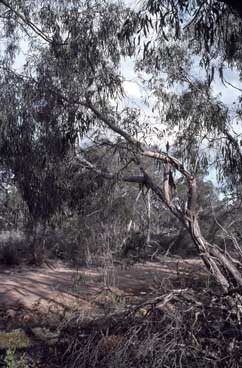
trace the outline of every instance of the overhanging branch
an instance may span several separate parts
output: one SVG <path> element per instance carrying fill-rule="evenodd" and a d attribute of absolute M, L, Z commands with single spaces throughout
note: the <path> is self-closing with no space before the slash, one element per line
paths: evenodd
<path fill-rule="evenodd" d="M 133 182 L 141 182 L 151 189 L 165 205 L 181 222 L 188 230 L 197 249 L 207 268 L 221 286 L 225 293 L 228 293 L 235 285 L 241 288 L 242 284 L 242 276 L 236 265 L 231 258 L 227 257 L 215 244 L 210 244 L 203 236 L 201 232 L 198 220 L 197 205 L 197 195 L 196 178 L 189 171 L 185 169 L 181 162 L 165 153 L 154 152 L 150 150 L 145 150 L 141 143 L 120 128 L 116 126 L 114 121 L 105 116 L 96 109 L 93 105 L 89 104 L 88 106 L 100 120 L 112 130 L 121 136 L 135 148 L 135 155 L 138 156 L 148 157 L 160 160 L 169 166 L 170 165 L 181 173 L 187 179 L 188 187 L 188 191 L 187 208 L 183 211 L 178 208 L 166 195 L 160 187 L 156 185 L 154 181 L 145 171 L 140 164 L 140 160 L 137 158 L 138 165 L 144 175 L 142 177 L 122 178 L 122 180 Z M 240 292 L 239 288 L 238 295 Z"/>
<path fill-rule="evenodd" d="M 41 29 L 36 26 L 33 22 L 28 19 L 26 19 L 26 17 L 14 9 L 8 2 L 4 0 L 0 0 L 0 4 L 4 5 L 4 6 L 8 9 L 14 14 L 24 23 L 34 31 L 34 33 L 35 33 L 45 41 L 49 43 L 52 43 L 52 39 L 51 39 L 47 36 L 45 34 Z"/>
<path fill-rule="evenodd" d="M 87 107 L 106 125 L 114 132 L 123 137 L 127 141 L 132 144 L 138 146 L 140 146 L 140 142 L 130 136 L 129 134 L 120 128 L 116 126 L 114 120 L 113 122 L 112 118 L 108 118 L 92 104 L 90 100 L 87 100 L 87 102 L 86 107 Z"/>
<path fill-rule="evenodd" d="M 149 150 L 147 150 L 143 147 L 141 142 L 136 139 L 132 137 L 125 131 L 116 125 L 113 119 L 106 116 L 93 105 L 89 99 L 85 105 L 85 106 L 89 108 L 97 117 L 100 120 L 108 127 L 114 132 L 125 139 L 129 143 L 137 149 L 138 148 L 140 154 L 146 157 L 159 160 L 170 164 L 178 171 L 188 179 L 192 179 L 193 175 L 187 170 L 185 168 L 181 162 L 175 158 L 171 156 L 166 153 L 162 153 L 156 152 Z"/>
<path fill-rule="evenodd" d="M 135 183 L 145 185 L 146 183 L 146 177 L 143 175 L 135 175 L 123 176 L 118 173 L 114 173 L 104 170 L 102 170 L 98 168 L 93 164 L 84 158 L 78 158 L 79 163 L 84 167 L 94 172 L 98 175 L 101 176 L 106 179 L 126 182 Z"/>

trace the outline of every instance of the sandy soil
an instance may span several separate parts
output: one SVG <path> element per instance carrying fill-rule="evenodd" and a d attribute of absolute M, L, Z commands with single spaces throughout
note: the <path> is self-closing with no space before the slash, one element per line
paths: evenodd
<path fill-rule="evenodd" d="M 0 271 L 0 306 L 4 306 L 8 308 L 15 308 L 19 306 L 29 309 L 35 308 L 37 305 L 42 308 L 48 308 L 52 305 L 58 308 L 72 308 L 76 303 L 84 310 L 88 310 L 92 307 L 92 303 L 102 290 L 109 287 L 116 293 L 121 295 L 141 297 L 156 292 L 160 289 L 179 287 L 192 287 L 195 285 L 204 287 L 208 281 L 208 276 L 200 260 L 184 260 L 164 259 L 158 263 L 148 262 L 144 264 L 138 264 L 126 270 L 119 267 L 107 270 L 100 268 L 84 267 L 77 270 L 66 267 L 62 265 L 58 265 L 54 268 L 17 268 Z"/>

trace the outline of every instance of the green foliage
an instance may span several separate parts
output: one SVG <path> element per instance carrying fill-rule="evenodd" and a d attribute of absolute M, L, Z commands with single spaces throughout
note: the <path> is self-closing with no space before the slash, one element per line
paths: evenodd
<path fill-rule="evenodd" d="M 132 56 L 136 71 L 143 76 L 144 86 L 153 92 L 150 102 L 162 126 L 157 128 L 158 146 L 163 144 L 164 135 L 170 133 L 174 144 L 170 152 L 196 175 L 205 175 L 213 164 L 223 185 L 227 181 L 233 189 L 238 188 L 241 181 L 241 155 L 236 137 L 230 134 L 231 113 L 212 92 L 212 85 L 217 72 L 223 80 L 223 69 L 225 64 L 241 66 L 240 46 L 241 22 L 223 2 L 173 1 L 167 0 L 163 3 L 149 0 L 140 12 L 132 11 L 119 4 L 101 0 L 81 1 L 23 1 L 0 4 L 1 11 L 7 10 L 7 17 L 0 17 L 3 29 L 0 37 L 8 44 L 0 62 L 2 72 L 0 80 L 0 167 L 19 197 L 19 202 L 24 201 L 28 210 L 22 211 L 21 222 L 36 234 L 39 226 L 49 231 L 51 225 L 62 236 L 58 239 L 50 239 L 44 234 L 53 252 L 64 259 L 83 260 L 85 251 L 90 249 L 91 240 L 94 248 L 105 242 L 113 249 L 115 242 L 121 244 L 123 239 L 116 229 L 126 229 L 132 215 L 128 202 L 134 202 L 136 193 L 129 193 L 125 184 L 113 187 L 104 183 L 103 174 L 109 175 L 109 169 L 116 174 L 112 177 L 119 179 L 123 175 L 143 172 L 142 164 L 160 185 L 160 172 L 154 173 L 155 167 L 145 162 L 139 163 L 139 147 L 133 147 L 123 139 L 128 134 L 141 140 L 147 147 L 146 135 L 154 131 L 137 108 L 115 106 L 124 103 L 121 68 L 123 57 Z M 138 233 L 132 233 L 130 241 L 138 244 L 145 243 L 147 216 L 142 213 L 145 204 L 139 205 L 134 217 L 139 224 Z M 28 54 L 21 72 L 14 70 L 13 62 L 23 34 Z M 95 143 L 94 148 L 80 151 L 79 140 L 89 134 Z M 109 143 L 102 138 L 109 134 L 103 127 L 109 128 L 119 134 L 122 128 L 125 134 L 117 140 L 111 135 Z M 205 67 L 206 74 L 193 78 L 194 67 Z M 177 185 L 182 207 L 186 206 L 185 196 Z M 95 215 L 103 206 L 102 200 L 107 204 L 102 214 Z M 91 165 L 96 165 L 99 170 L 91 170 Z M 82 159 L 90 161 L 90 165 L 83 163 Z M 109 235 L 102 235 L 105 228 Z M 115 219 L 111 225 L 109 219 Z M 96 228 L 96 235 L 91 228 Z"/>
<path fill-rule="evenodd" d="M 4 368 L 28 368 L 29 366 L 29 365 L 26 360 L 25 354 L 24 354 L 20 356 L 16 356 L 16 352 L 15 349 L 8 348 L 4 360 L 5 365 Z"/>
<path fill-rule="evenodd" d="M 11 5 L 15 10 L 16 18 L 18 13 L 24 14 L 24 19 L 34 18 L 45 31 L 47 39 L 47 48 L 35 43 L 30 44 L 28 60 L 24 67 L 24 77 L 5 67 L 0 82 L 0 88 L 2 97 L 0 105 L 1 116 L 0 123 L 0 162 L 4 170 L 11 173 L 18 188 L 28 207 L 31 220 L 35 222 L 46 222 L 61 208 L 66 199 L 66 192 L 68 184 L 63 180 L 65 161 L 73 151 L 77 136 L 83 136 L 94 124 L 96 119 L 82 103 L 88 97 L 105 99 L 121 92 L 121 83 L 117 70 L 120 58 L 120 50 L 117 46 L 115 35 L 122 20 L 123 14 L 118 5 L 98 1 L 88 2 L 80 2 L 76 1 L 72 3 L 64 1 L 56 7 L 51 1 L 47 4 L 38 3 L 37 8 L 32 1 L 25 10 L 25 3 Z M 23 32 L 13 20 L 14 26 L 14 33 Z M 6 29 L 5 37 L 11 39 L 10 33 Z M 23 27 L 27 29 L 29 22 L 23 22 Z M 97 20 L 93 23 L 93 11 Z M 64 34 L 68 36 L 66 40 L 62 39 Z M 83 11 L 78 11 L 78 5 Z"/>
<path fill-rule="evenodd" d="M 212 80 L 214 76 L 214 60 L 218 60 L 218 69 L 222 78 L 224 65 L 226 63 L 230 65 L 241 65 L 241 44 L 242 24 L 241 20 L 242 16 L 242 8 L 237 1 L 221 1 L 179 0 L 175 2 L 170 0 L 161 1 L 149 0 L 143 6 L 140 12 L 132 14 L 126 21 L 120 34 L 121 38 L 127 40 L 134 45 L 138 43 L 143 51 L 143 57 L 151 56 L 159 69 L 160 54 L 156 51 L 159 46 L 160 42 L 167 45 L 174 40 L 180 40 L 188 42 L 189 49 L 200 58 L 201 65 L 209 71 L 209 79 Z M 154 32 L 159 36 L 150 40 L 149 36 Z"/>
<path fill-rule="evenodd" d="M 25 354 L 20 355 L 18 354 L 17 356 L 17 349 L 21 349 L 26 348 L 31 346 L 31 342 L 27 335 L 21 330 L 13 330 L 15 331 L 7 332 L 1 332 L 0 335 L 0 345 L 1 349 L 6 349 L 6 352 L 4 358 L 3 357 L 4 368 L 27 368 L 28 366 L 25 359 Z"/>
<path fill-rule="evenodd" d="M 25 348 L 30 346 L 31 342 L 29 338 L 23 330 L 19 329 L 8 332 L 1 332 L 0 335 L 0 345 L 2 349 L 7 349 L 9 350 L 9 354 L 12 358 L 14 356 L 16 349 L 18 349 Z"/>
<path fill-rule="evenodd" d="M 6 368 L 16 368 L 17 366 L 15 352 L 16 351 L 12 349 L 8 349 L 6 353 L 6 355 L 4 361 L 6 365 Z"/>

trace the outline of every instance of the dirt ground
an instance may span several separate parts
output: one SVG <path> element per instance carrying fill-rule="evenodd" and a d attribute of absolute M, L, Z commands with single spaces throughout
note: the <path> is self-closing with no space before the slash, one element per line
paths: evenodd
<path fill-rule="evenodd" d="M 209 282 L 209 278 L 200 260 L 184 260 L 170 259 L 166 258 L 156 262 L 148 262 L 144 264 L 137 264 L 127 269 L 123 269 L 119 266 L 114 268 L 90 267 L 83 267 L 78 270 L 61 265 L 57 265 L 52 268 L 47 267 L 39 268 L 33 268 L 19 267 L 0 271 L 0 306 L 10 311 L 10 315 L 19 308 L 28 310 L 32 310 L 37 308 L 42 311 L 50 308 L 65 309 L 79 307 L 83 312 L 90 311 L 93 307 L 93 301 L 100 305 L 103 303 L 99 295 L 105 290 L 111 289 L 114 294 L 131 298 L 143 298 L 151 294 L 157 293 L 161 290 L 178 287 L 206 287 Z"/>
<path fill-rule="evenodd" d="M 133 304 L 137 304 L 155 296 L 159 296 L 176 289 L 190 288 L 203 290 L 210 285 L 211 281 L 201 261 L 196 259 L 183 260 L 171 258 L 164 258 L 157 262 L 149 262 L 137 264 L 125 269 L 119 265 L 115 267 L 85 267 L 74 269 L 62 264 L 55 264 L 55 267 L 36 267 L 20 266 L 13 268 L 0 268 L 0 367 L 5 366 L 6 352 L 15 352 L 13 358 L 21 364 L 15 367 L 34 367 L 43 368 L 60 366 L 55 364 L 59 353 L 54 353 L 63 327 L 70 324 L 72 320 L 80 322 L 98 320 L 109 316 L 113 313 L 120 313 Z"/>

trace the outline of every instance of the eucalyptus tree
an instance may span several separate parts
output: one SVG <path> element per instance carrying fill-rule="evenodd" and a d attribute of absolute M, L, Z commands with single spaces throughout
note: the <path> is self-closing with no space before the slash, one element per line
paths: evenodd
<path fill-rule="evenodd" d="M 237 265 L 235 260 L 220 252 L 214 243 L 211 249 L 208 241 L 200 243 L 203 238 L 199 225 L 199 210 L 197 206 L 196 181 L 196 173 L 202 168 L 208 168 L 213 160 L 218 173 L 218 178 L 222 181 L 226 180 L 234 190 L 240 189 L 242 172 L 241 163 L 240 134 L 236 135 L 233 131 L 234 119 L 241 126 L 240 118 L 241 114 L 240 100 L 234 111 L 229 109 L 217 98 L 213 95 L 211 87 L 217 73 L 224 83 L 231 84 L 227 82 L 223 72 L 225 66 L 231 67 L 235 66 L 241 74 L 241 16 L 235 3 L 215 1 L 170 1 L 158 2 L 150 0 L 146 2 L 140 12 L 132 14 L 126 21 L 120 34 L 120 39 L 125 41 L 142 55 L 137 65 L 139 71 L 145 72 L 151 75 L 149 83 L 157 99 L 157 105 L 163 122 L 170 128 L 175 128 L 175 141 L 178 148 L 176 159 L 161 157 L 157 152 L 156 157 L 166 162 L 163 178 L 164 182 L 163 199 L 167 206 L 178 218 L 181 214 L 190 233 L 202 256 L 210 254 L 207 264 L 222 285 L 225 286 L 223 275 L 227 280 L 233 273 L 234 284 L 238 285 L 240 277 L 241 265 Z M 172 189 L 169 180 L 172 167 L 187 179 L 188 185 L 188 196 L 185 209 L 177 206 L 176 198 L 171 199 L 171 194 L 167 192 Z M 204 68 L 204 76 L 194 79 L 192 66 L 195 62 Z M 160 196 L 158 188 L 151 188 Z M 184 163 L 189 171 L 184 170 Z M 213 260 L 218 265 L 214 268 Z M 211 151 L 206 150 L 206 145 Z M 219 274 L 222 270 L 223 276 Z"/>
<path fill-rule="evenodd" d="M 0 7 L 1 37 L 6 46 L 2 51 L 0 63 L 1 73 L 0 87 L 2 96 L 0 104 L 1 118 L 0 159 L 3 170 L 10 173 L 29 209 L 30 225 L 34 233 L 40 224 L 43 229 L 47 221 L 66 203 L 70 203 L 68 191 L 72 191 L 70 174 L 72 170 L 77 138 L 82 136 L 90 129 L 98 124 L 98 120 L 86 106 L 86 101 L 93 97 L 106 110 L 110 104 L 109 100 L 122 92 L 121 79 L 118 72 L 121 50 L 117 45 L 116 35 L 126 14 L 119 5 L 100 1 L 47 2 L 24 1 L 22 2 L 1 2 Z M 22 47 L 27 54 L 22 67 L 16 64 L 15 60 L 19 48 L 23 59 Z"/>
<path fill-rule="evenodd" d="M 224 20 L 237 17 L 231 12 L 225 12 L 221 2 L 167 2 L 148 2 L 147 9 L 151 17 L 144 12 L 135 13 L 105 1 L 41 2 L 28 1 L 7 3 L 2 2 L 2 37 L 7 37 L 7 47 L 1 65 L 4 72 L 1 83 L 3 94 L 1 106 L 2 119 L 1 130 L 1 162 L 13 172 L 16 182 L 27 202 L 31 214 L 38 221 L 46 221 L 56 209 L 62 200 L 59 178 L 63 163 L 72 155 L 77 132 L 81 135 L 93 128 L 97 129 L 96 139 L 103 128 L 113 133 L 102 143 L 120 155 L 120 167 L 115 173 L 103 167 L 99 167 L 82 155 L 76 155 L 75 159 L 83 170 L 90 170 L 107 179 L 135 183 L 153 192 L 166 208 L 177 218 L 190 234 L 198 252 L 207 267 L 221 286 L 224 292 L 240 299 L 242 285 L 241 264 L 203 236 L 199 221 L 199 211 L 196 174 L 201 167 L 201 160 L 191 160 L 187 152 L 194 150 L 198 152 L 200 134 L 213 134 L 222 126 L 221 132 L 226 133 L 228 114 L 222 104 L 212 96 L 210 88 L 214 70 L 210 59 L 215 45 L 221 44 L 221 61 L 230 61 L 224 47 L 227 33 L 231 35 L 230 29 Z M 168 94 L 156 89 L 156 93 L 164 105 L 165 123 L 175 122 L 182 134 L 177 137 L 185 151 L 176 157 L 170 156 L 168 146 L 166 152 L 148 145 L 145 139 L 145 131 L 137 110 L 128 108 L 121 110 L 115 107 L 123 92 L 120 65 L 121 55 L 134 57 L 138 42 L 142 42 L 136 34 L 141 32 L 148 38 L 144 45 L 143 58 L 137 65 L 140 71 L 147 71 L 152 74 L 151 85 L 160 79 L 159 64 L 163 63 L 167 76 L 166 81 L 186 85 L 186 90 L 170 99 Z M 18 44 L 18 38 L 23 31 L 30 40 L 29 54 L 22 74 L 16 73 L 13 69 L 14 52 Z M 190 81 L 189 67 L 192 55 L 201 54 L 201 59 L 208 72 L 208 81 Z M 175 40 L 187 41 L 186 49 L 167 43 L 167 48 L 175 57 L 171 60 L 164 58 L 163 48 L 168 34 Z M 178 182 L 182 177 L 188 186 L 187 198 L 181 201 L 173 171 L 178 172 Z M 159 15 L 154 30 L 159 35 L 152 45 L 152 34 L 147 35 L 154 15 Z M 163 172 L 154 172 L 152 165 L 145 165 L 146 161 L 156 161 L 164 164 Z M 187 23 L 186 32 L 181 32 L 180 25 L 192 9 L 193 13 L 192 22 Z M 212 28 L 214 40 L 201 29 L 201 24 Z M 240 21 L 238 17 L 234 26 L 240 30 Z M 182 69 L 175 69 L 182 62 Z M 240 60 L 233 55 L 234 62 Z M 217 120 L 213 126 L 210 120 Z M 191 130 L 195 131 L 195 136 L 190 134 Z M 12 35 L 8 30 L 12 25 Z M 193 30 L 196 34 L 193 43 Z M 217 5 L 213 10 L 211 3 Z M 200 26 L 196 28 L 198 18 Z"/>

